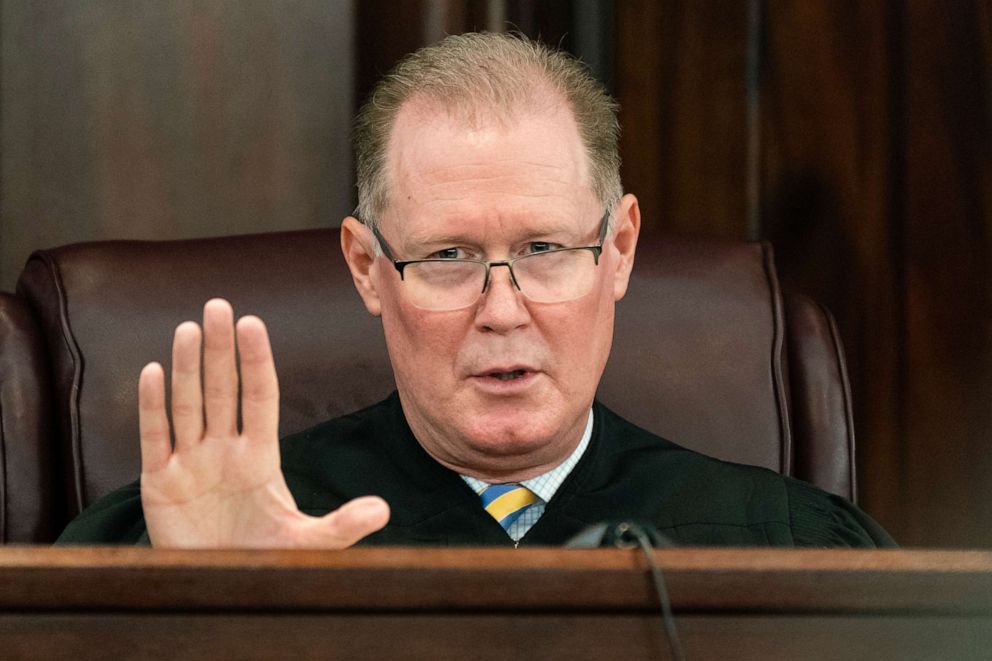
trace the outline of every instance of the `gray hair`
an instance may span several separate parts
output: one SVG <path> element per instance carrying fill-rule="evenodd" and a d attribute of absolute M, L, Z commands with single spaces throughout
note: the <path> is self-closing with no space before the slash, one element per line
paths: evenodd
<path fill-rule="evenodd" d="M 495 112 L 499 117 L 511 118 L 522 109 L 534 109 L 558 96 L 571 109 L 588 157 L 591 187 L 605 209 L 612 210 L 623 194 L 620 176 L 618 105 L 581 62 L 568 55 L 522 36 L 497 33 L 467 33 L 450 36 L 437 43 L 420 49 L 402 60 L 377 85 L 356 117 L 353 138 L 355 152 L 358 195 L 357 216 L 369 225 L 376 227 L 388 205 L 387 148 L 391 132 L 402 105 L 415 97 L 473 117 L 483 112 Z"/>

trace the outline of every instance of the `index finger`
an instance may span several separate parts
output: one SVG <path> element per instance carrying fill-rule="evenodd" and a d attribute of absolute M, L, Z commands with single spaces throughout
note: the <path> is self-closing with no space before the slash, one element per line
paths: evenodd
<path fill-rule="evenodd" d="M 160 470 L 166 466 L 171 455 L 171 443 L 168 420 L 165 408 L 164 370 L 160 364 L 153 362 L 145 366 L 140 373 L 138 392 L 139 398 L 139 426 L 142 472 L 149 473 Z"/>

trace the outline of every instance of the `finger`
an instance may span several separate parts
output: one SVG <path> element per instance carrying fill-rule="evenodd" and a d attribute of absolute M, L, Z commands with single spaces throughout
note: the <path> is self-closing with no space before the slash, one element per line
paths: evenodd
<path fill-rule="evenodd" d="M 233 326 L 233 311 L 229 303 L 222 299 L 212 299 L 205 304 L 203 323 L 203 371 L 204 377 L 203 396 L 207 435 L 225 437 L 237 435 L 238 380 L 235 361 L 235 344 Z"/>
<path fill-rule="evenodd" d="M 333 512 L 314 521 L 316 528 L 312 546 L 326 548 L 345 548 L 351 546 L 364 537 L 384 527 L 389 520 L 390 510 L 385 500 L 376 496 L 364 496 L 349 501 Z"/>
<path fill-rule="evenodd" d="M 171 446 L 168 420 L 165 408 L 164 372 L 161 365 L 153 362 L 146 365 L 140 373 L 138 390 L 139 400 L 139 428 L 142 468 L 142 473 L 151 473 L 162 469 L 166 466 L 171 454 Z"/>
<path fill-rule="evenodd" d="M 174 337 L 172 359 L 172 419 L 177 451 L 182 451 L 202 439 L 204 424 L 203 398 L 201 389 L 200 360 L 202 334 L 199 326 L 193 322 L 185 322 L 177 326 Z"/>
<path fill-rule="evenodd" d="M 279 392 L 276 372 L 272 355 L 270 342 L 265 325 L 259 317 L 245 316 L 238 321 L 236 328 L 241 377 L 242 397 L 241 405 L 242 411 L 243 434 L 254 439 L 278 442 Z"/>

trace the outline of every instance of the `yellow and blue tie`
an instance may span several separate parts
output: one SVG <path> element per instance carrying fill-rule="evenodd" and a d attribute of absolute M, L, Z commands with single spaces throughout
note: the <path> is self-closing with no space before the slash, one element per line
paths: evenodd
<path fill-rule="evenodd" d="M 490 485 L 480 493 L 483 506 L 488 513 L 495 518 L 506 531 L 511 526 L 527 508 L 539 501 L 539 497 L 527 488 L 515 483 Z"/>

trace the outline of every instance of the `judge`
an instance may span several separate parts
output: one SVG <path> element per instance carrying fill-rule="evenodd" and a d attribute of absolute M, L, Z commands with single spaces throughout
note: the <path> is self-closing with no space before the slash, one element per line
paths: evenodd
<path fill-rule="evenodd" d="M 174 331 L 170 412 L 166 409 L 165 373 L 157 362 L 145 366 L 139 381 L 141 479 L 94 504 L 65 529 L 61 543 L 148 543 L 162 548 L 299 547 L 341 548 L 356 544 L 559 545 L 589 524 L 609 518 L 647 521 L 677 543 L 698 545 L 885 546 L 893 542 L 877 524 L 847 501 L 771 471 L 709 459 L 636 427 L 594 401 L 610 350 L 616 302 L 624 296 L 634 259 L 641 219 L 637 199 L 620 187 L 616 103 L 571 57 L 520 37 L 471 33 L 447 38 L 408 57 L 380 82 L 355 123 L 359 208 L 340 228 L 343 254 L 368 313 L 381 318 L 398 391 L 380 404 L 279 441 L 277 376 L 263 321 L 250 315 L 237 320 L 225 300 L 207 301 L 201 326 L 187 321 Z"/>

